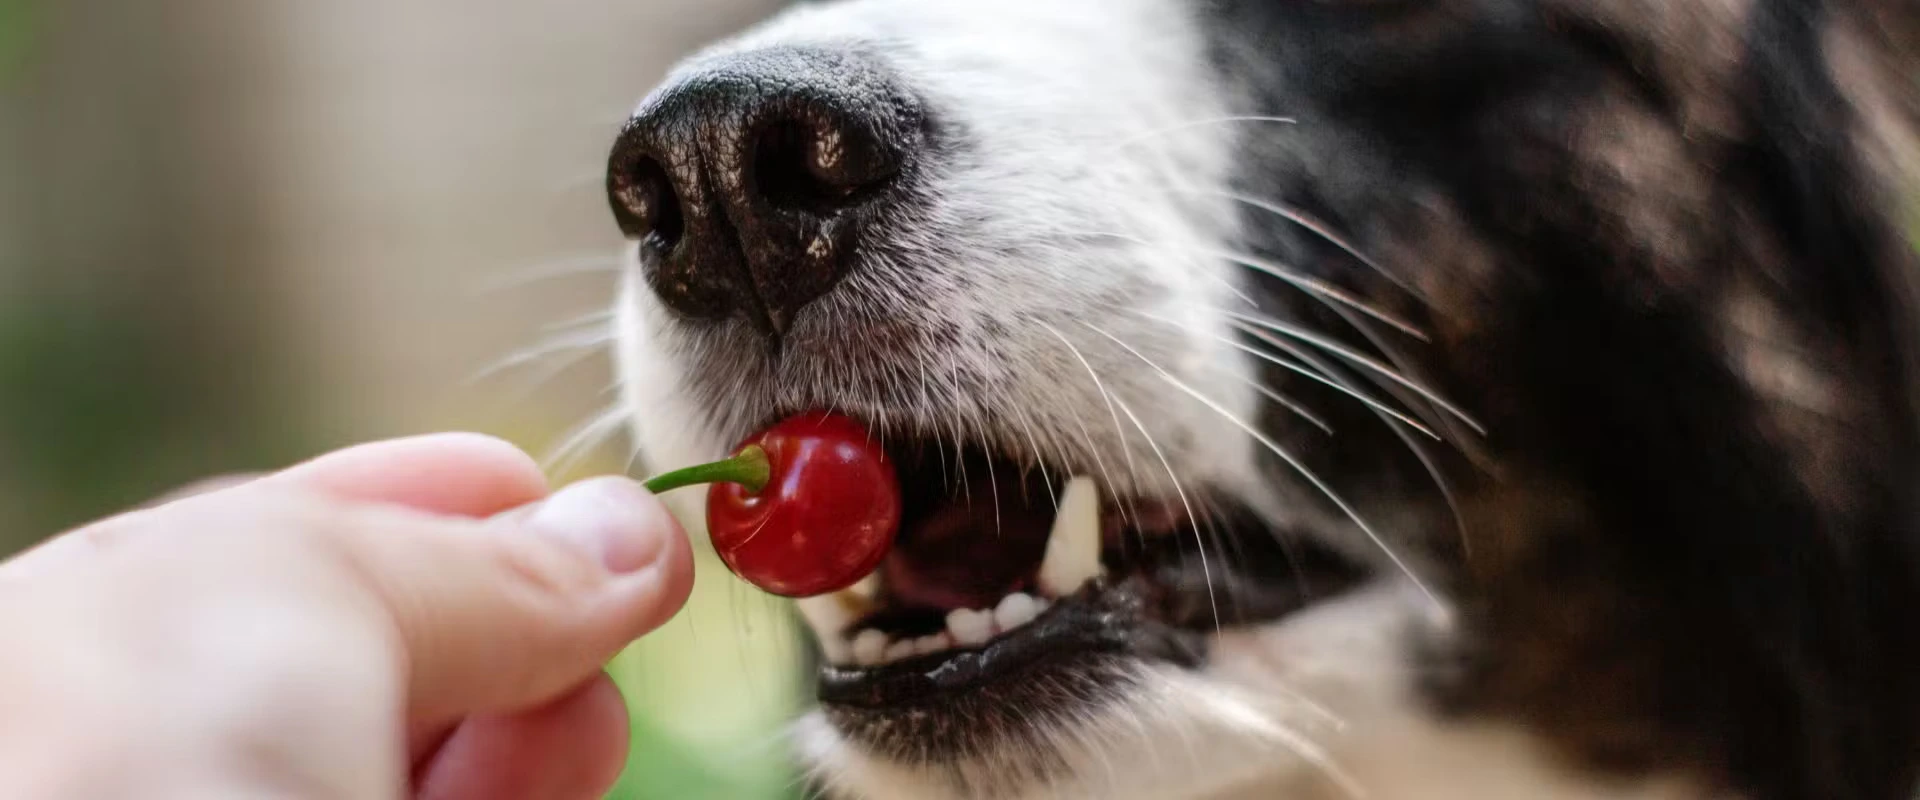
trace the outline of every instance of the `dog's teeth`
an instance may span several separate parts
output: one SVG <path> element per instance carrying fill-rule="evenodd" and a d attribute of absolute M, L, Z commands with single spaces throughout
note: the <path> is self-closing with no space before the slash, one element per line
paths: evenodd
<path fill-rule="evenodd" d="M 1075 476 L 1067 485 L 1060 499 L 1057 515 L 1050 534 L 1039 575 L 1039 587 L 1049 594 L 1058 597 L 1068 596 L 1101 573 L 1100 550 L 1101 546 L 1100 513 L 1098 490 L 1091 478 Z"/>
<path fill-rule="evenodd" d="M 977 646 L 985 643 L 993 637 L 994 612 L 968 609 L 959 609 L 950 613 L 947 618 L 947 632 L 959 646 Z"/>
<path fill-rule="evenodd" d="M 991 613 L 994 622 L 1002 632 L 1013 630 L 1034 620 L 1042 609 L 1041 602 L 1026 593 L 1013 593 L 1003 599 Z"/>
<path fill-rule="evenodd" d="M 802 616 L 813 630 L 822 647 L 822 654 L 828 663 L 845 664 L 853 660 L 849 640 L 841 633 L 857 622 L 863 614 L 836 595 L 823 595 L 799 600 L 796 605 Z"/>
<path fill-rule="evenodd" d="M 927 655 L 952 649 L 954 645 L 951 637 L 943 633 L 922 637 L 914 641 L 914 652 L 918 655 Z"/>
<path fill-rule="evenodd" d="M 879 664 L 884 656 L 888 643 L 888 637 L 877 629 L 865 629 L 852 639 L 851 652 L 855 663 L 861 666 L 874 666 Z"/>
<path fill-rule="evenodd" d="M 881 660 L 884 664 L 903 660 L 912 657 L 916 651 L 916 640 L 901 640 L 892 643 L 886 647 Z"/>

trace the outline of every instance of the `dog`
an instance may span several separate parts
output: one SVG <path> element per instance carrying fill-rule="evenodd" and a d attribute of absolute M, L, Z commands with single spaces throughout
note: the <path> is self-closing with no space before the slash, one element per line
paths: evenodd
<path fill-rule="evenodd" d="M 615 314 L 623 406 L 648 464 L 671 466 L 713 459 L 775 420 L 816 409 L 854 416 L 882 440 L 904 487 L 902 531 L 881 569 L 853 590 L 799 602 L 820 649 L 819 704 L 794 730 L 799 757 L 823 795 L 850 798 L 1320 798 L 1894 800 L 1914 797 L 1920 722 L 1920 267 L 1905 234 L 1916 187 L 1920 7 L 1909 0 L 842 0 L 795 6 L 682 62 L 642 101 L 611 147 L 606 189 L 629 248 Z"/>

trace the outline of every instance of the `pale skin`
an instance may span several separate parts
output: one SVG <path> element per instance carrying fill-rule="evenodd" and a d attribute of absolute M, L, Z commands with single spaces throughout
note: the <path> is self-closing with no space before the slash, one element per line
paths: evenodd
<path fill-rule="evenodd" d="M 477 435 L 441 435 L 373 444 L 336 452 L 277 474 L 232 483 L 70 531 L 0 567 L 0 798 L 376 798 L 582 800 L 603 796 L 628 754 L 626 706 L 601 667 L 624 646 L 662 624 L 686 601 L 694 572 L 687 539 L 657 500 L 630 480 L 603 477 L 552 492 L 534 462 L 512 446 Z"/>

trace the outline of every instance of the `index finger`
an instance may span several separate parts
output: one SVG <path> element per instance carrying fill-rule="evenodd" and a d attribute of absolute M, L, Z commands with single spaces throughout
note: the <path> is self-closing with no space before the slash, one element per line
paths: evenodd
<path fill-rule="evenodd" d="M 404 438 L 360 445 L 329 453 L 269 476 L 207 491 L 212 494 L 260 484 L 278 484 L 302 488 L 345 500 L 403 507 L 428 514 L 464 517 L 487 517 L 543 499 L 550 493 L 546 478 L 534 460 L 520 449 L 500 439 L 477 434 L 449 433 Z M 140 530 L 140 526 L 117 524 L 152 508 L 113 517 L 57 536 L 0 565 L 0 578 L 38 574 L 96 551 L 120 535 Z"/>

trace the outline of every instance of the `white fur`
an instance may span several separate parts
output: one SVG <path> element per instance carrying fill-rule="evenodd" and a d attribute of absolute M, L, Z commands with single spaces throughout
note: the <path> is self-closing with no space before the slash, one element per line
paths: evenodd
<path fill-rule="evenodd" d="M 675 75 L 697 72 L 706 60 L 772 44 L 853 47 L 878 52 L 920 94 L 959 148 L 934 166 L 931 209 L 890 226 L 891 257 L 874 256 L 795 324 L 832 329 L 869 309 L 883 308 L 890 323 L 956 331 L 954 343 L 881 365 L 842 365 L 796 353 L 772 386 L 745 387 L 742 403 L 790 406 L 829 405 L 873 419 L 939 431 L 1031 460 L 1036 443 L 1048 459 L 1100 477 L 1111 486 L 1173 495 L 1167 471 L 1122 406 L 1147 427 L 1183 482 L 1217 481 L 1249 473 L 1250 443 L 1229 424 L 1090 324 L 1135 348 L 1182 381 L 1240 416 L 1252 410 L 1254 394 L 1238 377 L 1247 367 L 1220 341 L 1228 327 L 1210 311 L 1231 300 L 1231 267 L 1193 252 L 1232 239 L 1234 216 L 1223 201 L 1168 192 L 1168 185 L 1221 183 L 1229 166 L 1231 126 L 1189 126 L 1224 114 L 1224 102 L 1206 87 L 1203 46 L 1182 5 L 1158 0 L 858 0 L 798 9 L 690 60 Z M 697 347 L 634 279 L 621 302 L 621 356 L 630 406 L 648 457 L 663 464 L 709 458 L 746 430 L 687 430 L 676 376 L 698 368 Z M 912 402 L 881 405 L 863 387 L 870 379 L 905 384 Z M 731 415 L 748 425 L 767 409 L 753 408 Z"/>
<path fill-rule="evenodd" d="M 892 322 L 961 331 L 950 345 L 901 355 L 895 364 L 845 364 L 825 352 L 788 353 L 777 373 L 742 375 L 730 408 L 702 408 L 684 387 L 709 345 L 663 310 L 631 266 L 616 314 L 624 397 L 642 453 L 656 466 L 698 462 L 721 453 L 771 408 L 826 405 L 1031 457 L 1036 442 L 1047 459 L 1115 485 L 1169 497 L 1202 481 L 1248 493 L 1254 442 L 1218 411 L 1247 419 L 1256 404 L 1244 359 L 1221 342 L 1229 328 L 1216 310 L 1232 302 L 1236 270 L 1213 255 L 1237 242 L 1231 207 L 1169 186 L 1224 186 L 1240 127 L 1214 124 L 1230 107 L 1206 71 L 1207 55 L 1192 3 L 1179 0 L 851 0 L 796 9 L 685 63 L 675 76 L 696 73 L 708 59 L 762 46 L 854 47 L 888 60 L 958 143 L 958 159 L 936 164 L 928 213 L 899 219 L 889 256 L 874 258 L 796 321 L 796 330 L 830 333 L 881 307 Z M 995 759 L 959 766 L 976 797 L 1192 800 L 1263 797 L 1650 800 L 1679 797 L 1677 786 L 1578 786 L 1515 730 L 1446 727 L 1428 718 L 1414 697 L 1406 634 L 1415 626 L 1447 626 L 1431 598 L 1397 582 L 1324 604 L 1266 628 L 1224 635 L 1204 672 L 1145 666 L 1141 688 L 1112 709 L 1091 710 L 1046 732 L 1074 770 L 1054 783 L 1013 787 Z M 889 764 L 857 751 L 816 715 L 800 723 L 797 739 L 805 759 L 838 793 L 863 798 L 960 798 L 942 773 Z M 925 381 L 909 402 L 881 403 L 874 382 Z M 1149 355 L 1158 367 L 1220 407 L 1212 410 L 1094 327 Z M 832 600 L 803 604 L 820 628 L 835 628 Z M 689 504 L 680 514 L 696 530 L 702 514 Z M 1150 432 L 1157 450 L 1133 427 L 1135 419 Z"/>

